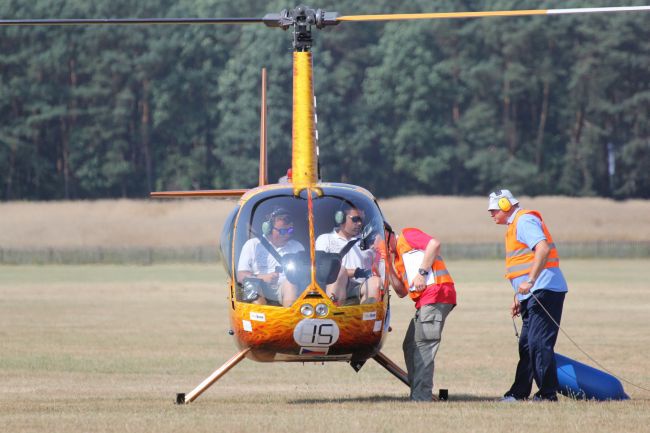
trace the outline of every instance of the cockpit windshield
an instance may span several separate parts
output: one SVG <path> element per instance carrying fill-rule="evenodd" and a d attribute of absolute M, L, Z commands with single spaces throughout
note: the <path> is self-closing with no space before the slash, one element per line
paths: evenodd
<path fill-rule="evenodd" d="M 243 204 L 235 228 L 233 263 L 237 285 L 236 301 L 287 307 L 293 304 L 306 288 L 312 285 L 311 250 L 314 249 L 315 265 L 315 283 L 337 305 L 348 305 L 379 302 L 383 296 L 385 273 L 385 248 L 383 218 L 375 202 L 364 194 L 350 188 L 331 187 L 323 189 L 323 195 L 313 195 L 314 239 L 310 238 L 307 197 L 294 196 L 291 188 L 268 191 Z"/>

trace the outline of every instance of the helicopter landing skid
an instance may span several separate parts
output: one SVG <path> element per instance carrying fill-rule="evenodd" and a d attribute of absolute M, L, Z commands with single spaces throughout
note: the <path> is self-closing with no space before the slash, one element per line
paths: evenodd
<path fill-rule="evenodd" d="M 408 374 L 392 361 L 382 353 L 378 352 L 373 358 L 379 364 L 386 369 L 398 379 L 406 385 L 410 386 L 408 378 Z"/>
<path fill-rule="evenodd" d="M 247 354 L 250 350 L 250 348 L 246 348 L 239 352 L 220 367 L 188 394 L 182 393 L 178 393 L 176 397 L 176 404 L 187 404 L 192 402 L 224 375 L 233 367 L 239 363 Z"/>

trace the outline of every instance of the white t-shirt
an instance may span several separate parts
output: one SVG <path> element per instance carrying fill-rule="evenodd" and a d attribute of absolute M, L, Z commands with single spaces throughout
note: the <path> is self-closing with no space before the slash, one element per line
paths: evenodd
<path fill-rule="evenodd" d="M 371 269 L 374 257 L 374 252 L 370 249 L 362 251 L 359 246 L 359 241 L 353 246 L 342 260 L 342 266 L 347 269 L 354 269 L 358 268 L 367 269 Z M 332 253 L 339 253 L 348 242 L 356 238 L 347 239 L 334 230 L 334 231 L 320 235 L 317 239 L 315 245 L 316 250 Z M 356 282 L 362 283 L 365 279 L 355 279 Z"/>
<path fill-rule="evenodd" d="M 237 271 L 248 271 L 254 274 L 265 274 L 274 272 L 280 264 L 275 258 L 261 242 L 258 238 L 250 238 L 243 246 L 239 259 Z M 277 283 L 273 285 L 266 285 L 263 295 L 270 300 L 278 301 L 281 299 L 280 288 L 286 280 L 285 273 L 280 273 Z M 277 251 L 281 257 L 287 254 L 304 251 L 304 247 L 297 241 L 291 239 L 283 247 L 276 247 L 269 243 Z"/>
<path fill-rule="evenodd" d="M 241 252 L 238 263 L 237 271 L 248 271 L 254 274 L 265 274 L 275 272 L 276 267 L 281 265 L 276 259 L 261 242 L 259 238 L 250 238 L 244 245 Z M 304 251 L 304 247 L 297 241 L 290 239 L 284 246 L 276 247 L 269 243 L 277 251 L 280 256 L 287 254 Z M 281 278 L 285 275 L 282 273 Z"/>

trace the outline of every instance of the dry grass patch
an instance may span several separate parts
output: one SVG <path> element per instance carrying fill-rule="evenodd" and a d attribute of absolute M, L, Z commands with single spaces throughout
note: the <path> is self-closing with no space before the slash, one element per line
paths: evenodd
<path fill-rule="evenodd" d="M 518 197 L 523 207 L 540 211 L 548 224 L 556 242 L 631 241 L 650 241 L 650 201 L 634 200 L 620 202 L 599 198 L 541 197 L 532 198 Z M 497 242 L 502 239 L 504 228 L 493 223 L 487 211 L 487 198 L 480 197 L 414 196 L 390 199 L 381 201 L 380 205 L 384 214 L 391 223 L 400 228 L 411 226 L 421 228 L 428 232 L 437 234 L 444 242 L 469 243 Z"/>
<path fill-rule="evenodd" d="M 70 202 L 18 202 L 0 203 L 0 248 L 170 247 L 216 246 L 223 222 L 236 203 L 231 200 L 102 200 Z M 543 197 L 534 198 L 520 197 L 522 205 L 542 212 L 557 242 L 622 241 L 650 241 L 650 201 L 633 200 L 622 202 L 596 198 Z M 470 197 L 414 196 L 379 201 L 386 219 L 397 229 L 414 225 L 435 234 L 445 243 L 471 243 L 500 242 L 503 236 L 503 227 L 494 226 L 487 212 L 487 200 L 482 197 Z"/>
<path fill-rule="evenodd" d="M 502 405 L 493 402 L 511 382 L 516 360 L 516 342 L 507 310 L 512 295 L 502 279 L 502 263 L 490 261 L 453 261 L 448 264 L 458 283 L 459 307 L 450 315 L 437 361 L 436 388 L 449 388 L 450 402 L 425 405 L 407 402 L 407 389 L 372 360 L 357 374 L 345 363 L 314 364 L 242 362 L 190 406 L 174 406 L 175 392 L 188 392 L 237 350 L 227 333 L 228 317 L 223 271 L 217 266 L 162 266 L 142 267 L 92 266 L 0 267 L 0 422 L 4 430 L 15 432 L 125 431 L 134 432 L 272 432 L 335 431 L 428 432 L 432 429 L 493 433 L 519 429 L 547 432 L 645 432 L 650 418 L 650 394 L 626 385 L 632 401 L 604 403 L 563 400 L 558 404 L 531 404 Z M 650 355 L 650 289 L 650 261 L 563 261 L 563 269 L 570 283 L 563 325 L 582 347 L 611 369 L 648 387 L 650 374 L 647 360 Z M 393 332 L 382 351 L 401 365 L 401 339 L 413 311 L 410 301 L 393 298 Z M 557 351 L 582 361 L 587 360 L 562 336 Z"/>

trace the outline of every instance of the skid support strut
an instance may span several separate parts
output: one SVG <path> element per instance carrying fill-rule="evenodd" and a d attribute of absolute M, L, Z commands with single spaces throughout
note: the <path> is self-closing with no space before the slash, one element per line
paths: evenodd
<path fill-rule="evenodd" d="M 176 403 L 179 404 L 187 404 L 192 402 L 197 398 L 220 378 L 228 372 L 233 367 L 239 363 L 243 359 L 250 350 L 250 348 L 246 348 L 239 352 L 216 370 L 192 391 L 188 394 L 182 393 L 177 394 Z"/>
<path fill-rule="evenodd" d="M 384 353 L 378 352 L 373 358 L 373 359 L 397 378 L 406 385 L 410 386 L 408 378 L 408 374 L 403 370 L 396 364 L 383 354 Z"/>

